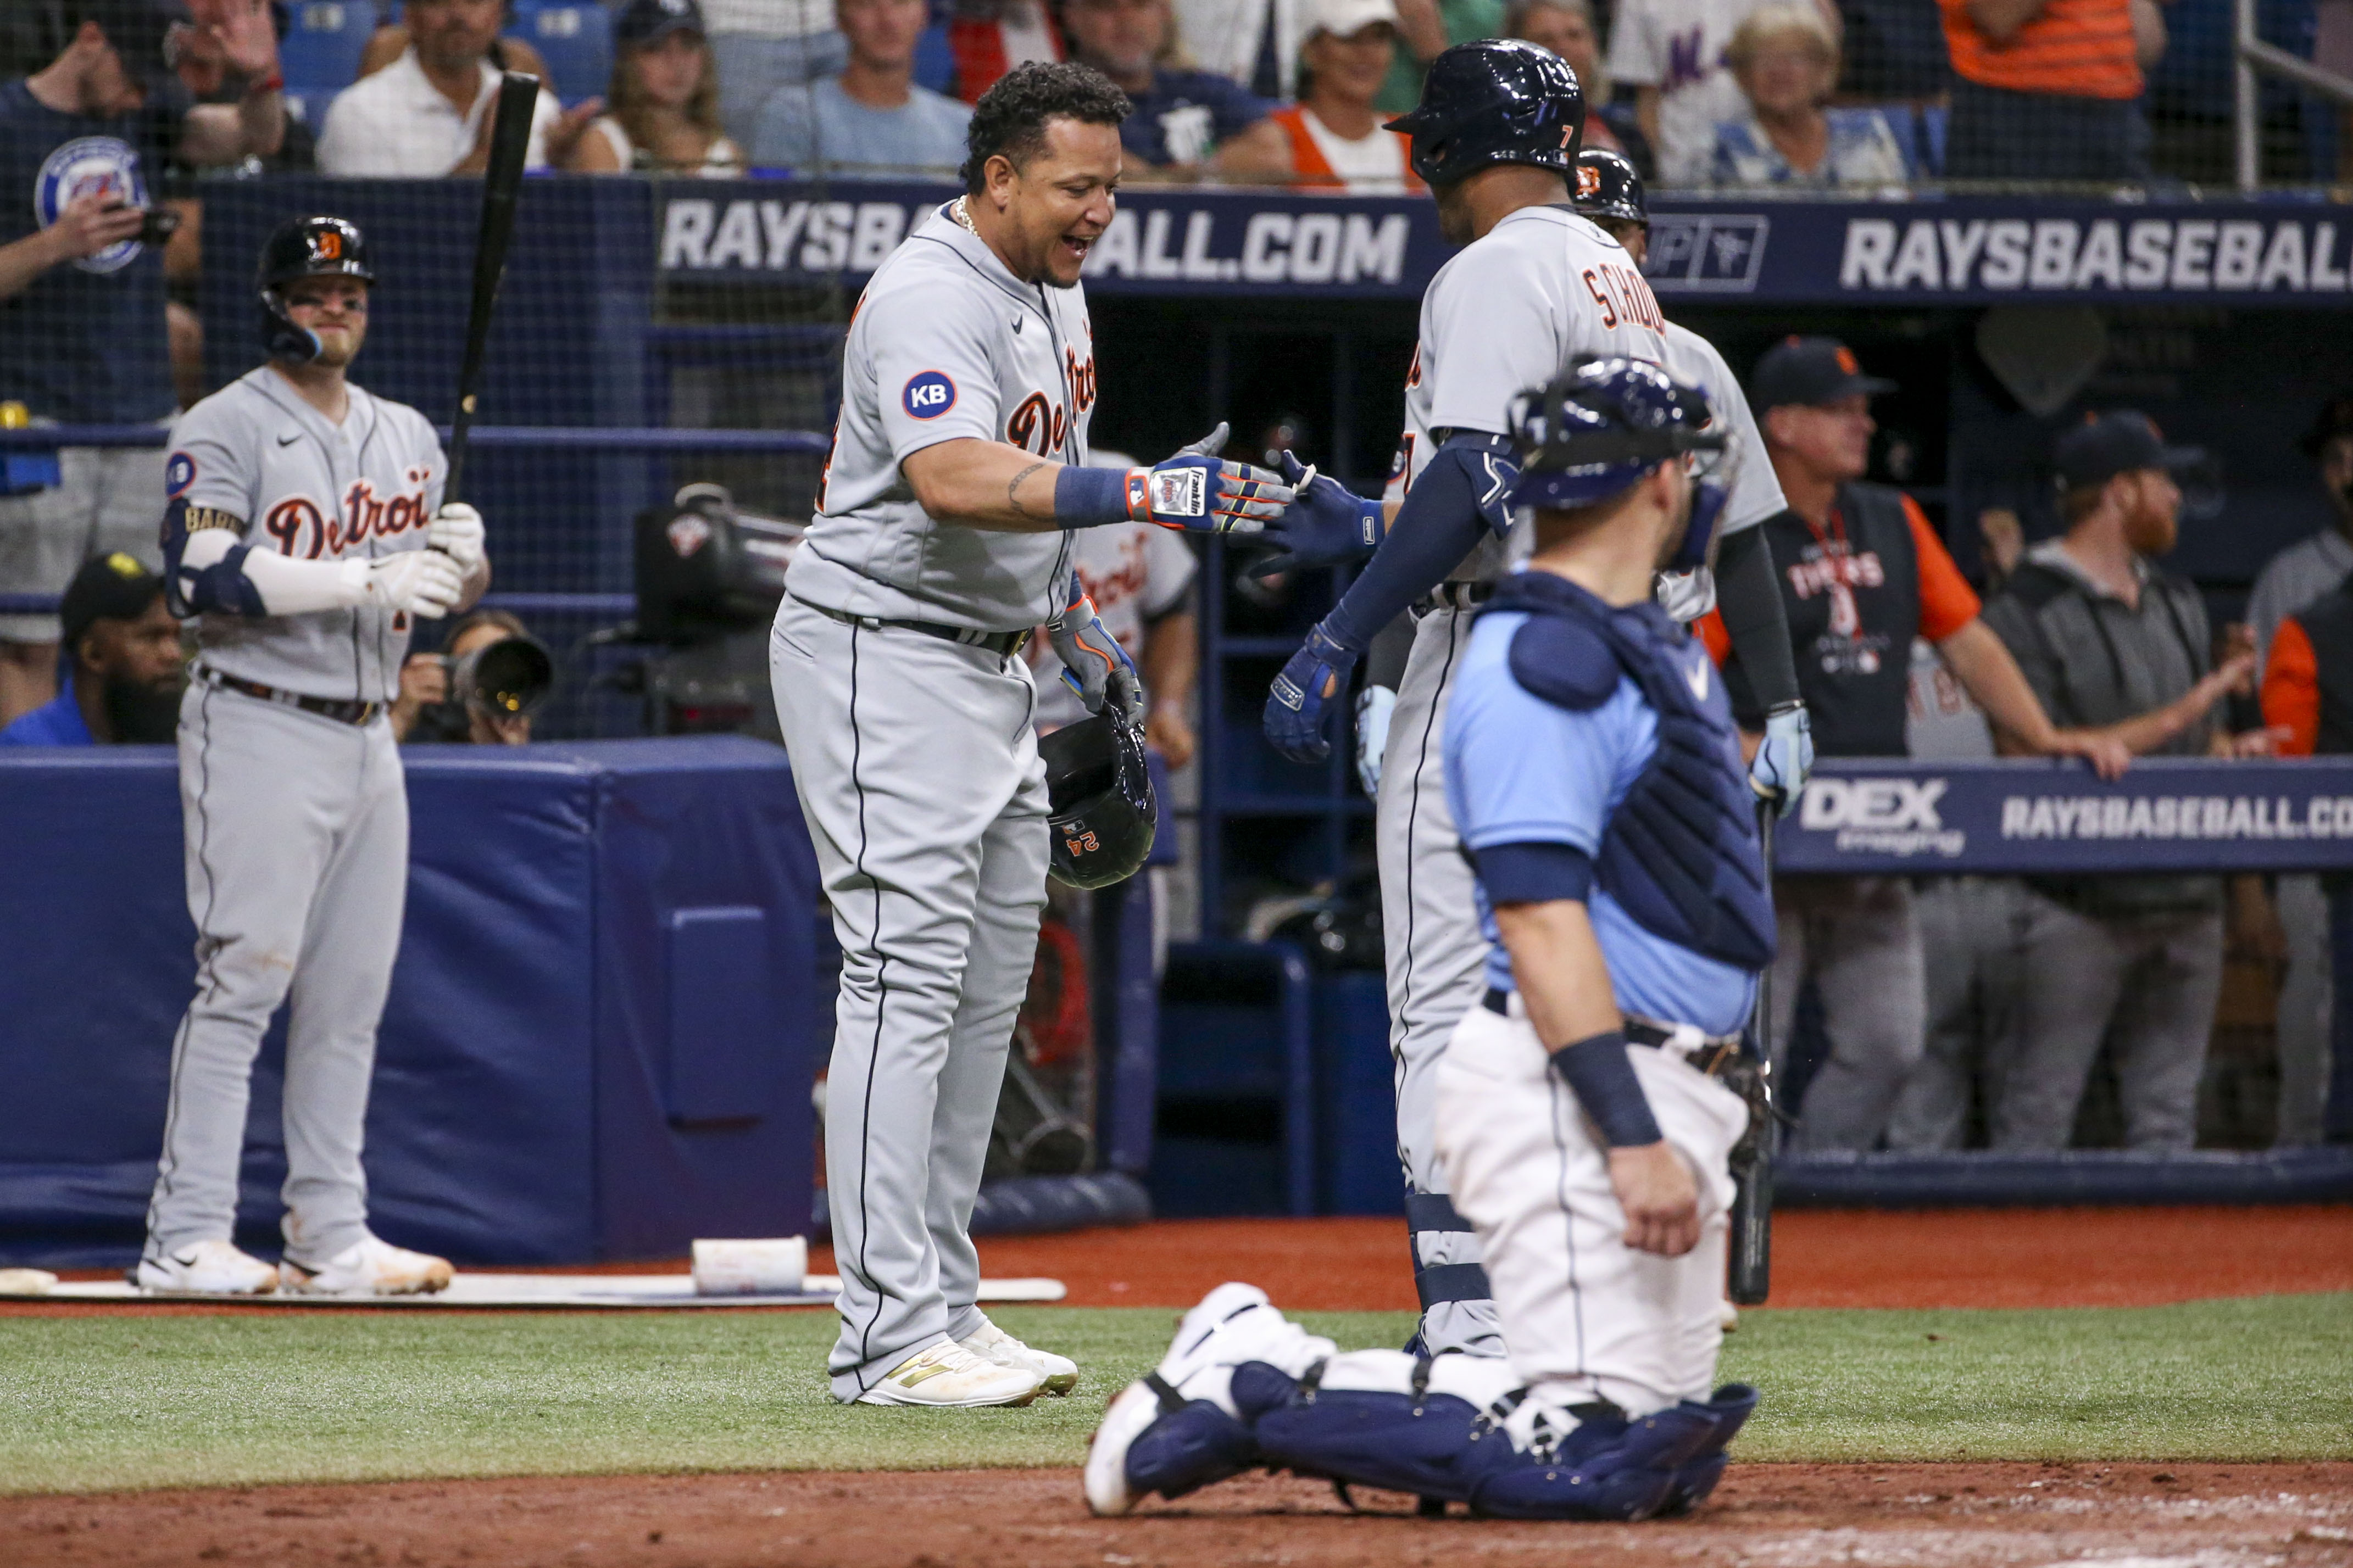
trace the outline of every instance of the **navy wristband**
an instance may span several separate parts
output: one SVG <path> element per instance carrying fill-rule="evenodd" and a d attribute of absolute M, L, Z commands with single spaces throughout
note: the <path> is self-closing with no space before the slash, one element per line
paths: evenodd
<path fill-rule="evenodd" d="M 1638 1147 L 1659 1142 L 1662 1136 L 1628 1056 L 1628 1047 L 1621 1032 L 1613 1029 L 1552 1051 L 1549 1066 L 1572 1089 L 1584 1111 L 1596 1122 L 1609 1148 Z"/>
<path fill-rule="evenodd" d="M 1055 479 L 1054 512 L 1057 527 L 1067 530 L 1131 521 L 1127 500 L 1126 470 L 1072 466 L 1063 466 Z"/>

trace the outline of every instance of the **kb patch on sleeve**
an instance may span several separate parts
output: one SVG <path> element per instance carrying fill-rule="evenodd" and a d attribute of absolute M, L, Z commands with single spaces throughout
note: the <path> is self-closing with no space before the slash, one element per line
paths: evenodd
<path fill-rule="evenodd" d="M 938 417 L 950 410 L 955 403 L 957 393 L 955 384 L 947 374 L 936 371 L 924 371 L 909 379 L 902 392 L 902 405 L 909 417 L 923 420 Z"/>

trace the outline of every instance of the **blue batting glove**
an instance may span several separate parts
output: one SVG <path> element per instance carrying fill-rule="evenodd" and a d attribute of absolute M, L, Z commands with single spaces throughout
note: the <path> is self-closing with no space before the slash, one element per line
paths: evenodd
<path fill-rule="evenodd" d="M 1047 623 L 1050 643 L 1065 667 L 1061 677 L 1090 714 L 1100 713 L 1109 701 L 1117 716 L 1134 721 L 1143 711 L 1142 684 L 1135 667 L 1121 644 L 1104 627 L 1077 571 L 1072 571 L 1064 609 Z"/>
<path fill-rule="evenodd" d="M 1394 689 L 1373 683 L 1360 692 L 1356 704 L 1356 773 L 1366 797 L 1377 799 L 1397 694 Z"/>
<path fill-rule="evenodd" d="M 1125 503 L 1130 520 L 1189 531 L 1256 535 L 1292 504 L 1294 492 L 1271 471 L 1219 457 L 1229 427 L 1222 423 L 1208 436 L 1154 467 L 1130 469 L 1124 477 Z"/>
<path fill-rule="evenodd" d="M 1312 763 L 1328 758 L 1331 748 L 1323 732 L 1327 712 L 1338 703 L 1359 654 L 1339 645 L 1319 626 L 1311 631 L 1303 647 L 1292 657 L 1272 683 L 1262 722 L 1266 735 L 1278 752 L 1294 763 Z"/>
<path fill-rule="evenodd" d="M 1380 500 L 1361 498 L 1327 476 L 1318 475 L 1312 465 L 1303 465 L 1288 449 L 1280 454 L 1280 476 L 1295 492 L 1290 507 L 1268 524 L 1253 542 L 1271 547 L 1273 552 L 1251 563 L 1247 575 L 1260 579 L 1288 571 L 1354 563 L 1369 557 L 1379 545 L 1384 531 L 1384 506 Z"/>
<path fill-rule="evenodd" d="M 1765 733 L 1749 769 L 1752 787 L 1760 797 L 1773 802 L 1783 817 L 1791 813 L 1799 802 L 1814 763 L 1815 753 L 1807 710 L 1802 702 L 1788 702 L 1776 707 L 1767 716 Z"/>

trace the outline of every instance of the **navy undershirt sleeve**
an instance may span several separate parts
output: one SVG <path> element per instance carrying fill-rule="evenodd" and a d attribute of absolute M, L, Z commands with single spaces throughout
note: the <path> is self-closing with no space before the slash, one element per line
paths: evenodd
<path fill-rule="evenodd" d="M 1491 905 L 1588 900 L 1593 879 L 1592 859 L 1582 850 L 1565 843 L 1538 841 L 1501 844 L 1473 850 L 1472 856 L 1479 879 Z"/>
<path fill-rule="evenodd" d="M 1491 532 L 1501 533 L 1510 521 L 1503 497 L 1510 477 L 1509 447 L 1501 437 L 1474 433 L 1451 437 L 1419 476 L 1377 550 L 1323 625 L 1325 634 L 1351 652 L 1363 653 L 1389 622 L 1436 587 Z"/>

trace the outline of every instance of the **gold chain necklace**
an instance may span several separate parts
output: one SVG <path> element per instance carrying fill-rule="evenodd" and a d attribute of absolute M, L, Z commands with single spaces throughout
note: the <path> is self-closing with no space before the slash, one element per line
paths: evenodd
<path fill-rule="evenodd" d="M 977 231 L 967 211 L 967 196 L 959 196 L 951 204 L 950 215 L 955 221 L 966 231 L 977 235 Z"/>

